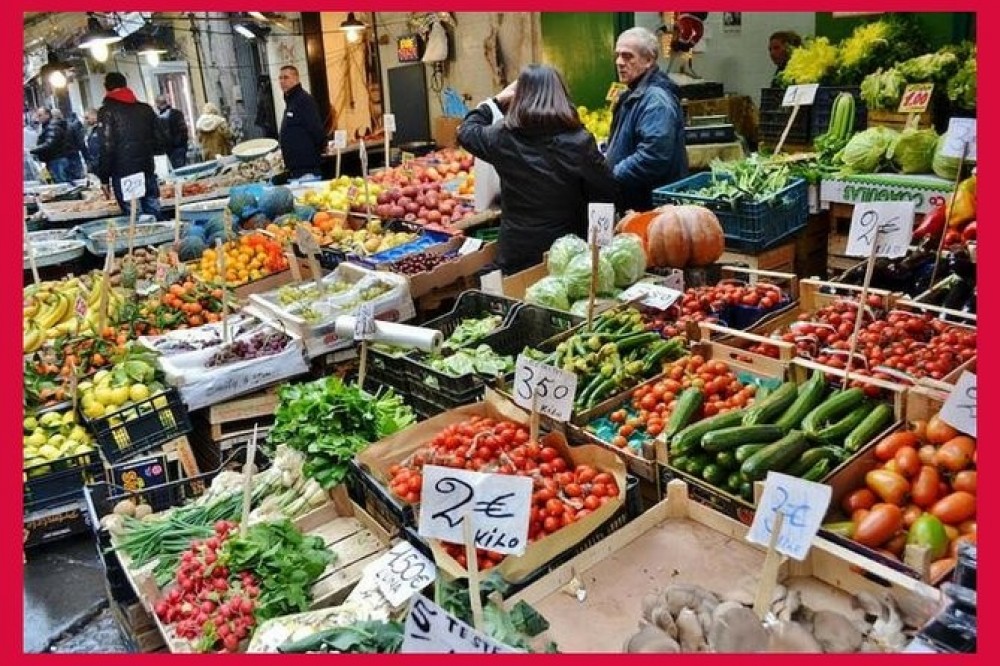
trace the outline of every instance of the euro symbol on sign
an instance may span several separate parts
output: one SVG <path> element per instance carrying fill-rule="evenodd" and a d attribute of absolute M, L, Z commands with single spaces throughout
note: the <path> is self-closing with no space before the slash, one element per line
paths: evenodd
<path fill-rule="evenodd" d="M 515 493 L 506 493 L 495 498 L 489 501 L 482 501 L 476 502 L 474 510 L 490 518 L 506 518 L 513 517 L 514 513 L 500 513 L 506 510 L 506 499 L 512 497 Z"/>

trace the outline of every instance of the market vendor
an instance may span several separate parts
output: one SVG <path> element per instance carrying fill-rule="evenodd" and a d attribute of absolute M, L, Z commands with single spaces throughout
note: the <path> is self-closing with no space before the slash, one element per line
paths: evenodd
<path fill-rule="evenodd" d="M 636 27 L 625 31 L 618 37 L 615 53 L 615 63 L 619 80 L 628 86 L 613 103 L 613 113 L 606 158 L 619 187 L 618 207 L 621 212 L 629 210 L 644 211 L 652 209 L 652 190 L 687 177 L 688 167 L 684 136 L 684 117 L 675 86 L 658 67 L 659 41 L 653 33 L 644 28 Z"/>
<path fill-rule="evenodd" d="M 318 106 L 312 95 L 303 89 L 300 82 L 298 69 L 290 64 L 281 68 L 279 76 L 279 84 L 284 96 L 286 107 L 281 123 L 279 137 L 283 161 L 291 179 L 298 179 L 308 176 L 321 177 L 321 154 L 326 144 L 326 135 Z"/>
<path fill-rule="evenodd" d="M 556 239 L 567 234 L 586 236 L 588 202 L 614 202 L 615 184 L 591 134 L 584 129 L 559 72 L 547 65 L 532 64 L 523 69 L 517 81 L 467 114 L 458 130 L 458 143 L 475 156 L 492 164 L 500 176 L 502 212 L 497 263 L 506 275 L 540 264 L 544 254 Z M 493 124 L 493 105 L 506 115 L 503 121 Z"/>
<path fill-rule="evenodd" d="M 801 46 L 802 42 L 801 37 L 796 33 L 792 31 L 781 31 L 773 33 L 769 38 L 768 49 L 771 60 L 777 68 L 772 79 L 772 87 L 780 87 L 780 76 L 787 65 L 791 55 L 792 50 L 797 47 Z"/>

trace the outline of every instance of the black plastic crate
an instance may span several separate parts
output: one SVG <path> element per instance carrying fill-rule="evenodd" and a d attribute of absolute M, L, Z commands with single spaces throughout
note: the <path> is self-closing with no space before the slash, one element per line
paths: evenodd
<path fill-rule="evenodd" d="M 88 518 L 81 491 L 76 493 L 74 499 L 68 501 L 64 504 L 36 510 L 26 506 L 23 517 L 24 547 L 26 549 L 62 540 L 75 535 L 88 533 L 90 529 Z"/>
<path fill-rule="evenodd" d="M 482 318 L 489 315 L 498 315 L 503 318 L 496 330 L 507 327 L 513 314 L 522 303 L 514 299 L 490 294 L 477 290 L 470 290 L 460 294 L 454 306 L 450 312 L 430 320 L 420 325 L 423 328 L 439 330 L 445 339 L 452 335 L 460 322 L 465 319 L 474 318 Z"/>
<path fill-rule="evenodd" d="M 559 554 L 517 583 L 512 583 L 504 596 L 508 598 L 528 587 L 559 567 L 602 541 L 623 527 L 636 517 L 641 514 L 641 496 L 638 478 L 627 474 L 627 483 L 625 503 L 614 515 L 602 524 L 583 540 Z M 427 541 L 419 535 L 416 526 L 405 526 L 401 532 L 401 536 L 429 559 L 433 559 L 433 554 Z"/>
<path fill-rule="evenodd" d="M 685 145 L 693 145 L 719 143 L 730 143 L 736 141 L 735 128 L 731 125 L 718 125 L 714 126 L 691 126 L 685 128 Z"/>
<path fill-rule="evenodd" d="M 403 527 L 416 525 L 413 507 L 393 497 L 388 488 L 384 487 L 355 461 L 351 460 L 346 481 L 349 496 L 377 522 L 392 535 L 400 533 Z"/>
<path fill-rule="evenodd" d="M 97 449 L 89 453 L 70 456 L 24 469 L 23 498 L 25 509 L 32 511 L 44 509 L 79 499 L 81 491 L 86 484 L 100 478 L 103 468 Z"/>
<path fill-rule="evenodd" d="M 773 197 L 764 201 L 738 201 L 734 206 L 729 200 L 709 198 L 695 193 L 711 183 L 714 176 L 710 173 L 698 173 L 675 183 L 661 187 L 653 191 L 653 203 L 657 206 L 668 204 L 689 204 L 705 206 L 716 214 L 724 230 L 726 247 L 731 250 L 757 252 L 780 243 L 806 226 L 809 212 L 807 183 L 801 178 L 794 179 Z"/>
<path fill-rule="evenodd" d="M 395 356 L 384 353 L 374 349 L 368 349 L 366 377 L 376 384 L 383 385 L 393 388 L 396 392 L 405 395 L 410 393 L 410 380 L 406 369 L 408 353 Z"/>
<path fill-rule="evenodd" d="M 820 86 L 817 91 L 811 110 L 811 133 L 813 138 L 825 133 L 828 129 L 832 113 L 832 107 L 837 96 L 843 92 L 850 93 L 854 98 L 855 103 L 854 126 L 856 132 L 865 129 L 867 124 L 867 108 L 860 95 L 860 87 L 844 87 Z"/>
<path fill-rule="evenodd" d="M 129 457 L 166 443 L 189 432 L 192 428 L 187 409 L 176 389 L 171 388 L 147 399 L 108 415 L 87 422 L 101 448 L 106 461 L 112 465 Z"/>
<path fill-rule="evenodd" d="M 759 139 L 775 147 L 786 127 L 791 114 L 791 109 L 785 111 L 761 111 L 759 116 L 758 131 Z M 799 111 L 788 132 L 785 142 L 787 144 L 809 144 L 813 138 L 811 122 L 811 112 L 807 111 L 808 107 L 800 107 Z"/>

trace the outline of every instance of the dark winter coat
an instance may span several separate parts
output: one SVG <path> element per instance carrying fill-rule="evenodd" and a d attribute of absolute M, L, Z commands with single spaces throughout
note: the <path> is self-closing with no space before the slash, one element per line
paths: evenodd
<path fill-rule="evenodd" d="M 615 200 L 615 184 L 592 135 L 582 128 L 556 132 L 507 128 L 504 123 L 492 124 L 492 113 L 488 105 L 483 104 L 469 112 L 458 129 L 458 143 L 475 156 L 491 164 L 500 176 L 502 211 L 498 263 L 507 275 L 540 263 L 543 255 L 557 238 L 570 233 L 586 238 L 588 202 L 610 203 Z"/>
<path fill-rule="evenodd" d="M 71 154 L 74 141 L 68 130 L 66 121 L 62 119 L 51 118 L 48 122 L 41 126 L 36 145 L 30 152 L 40 160 L 47 163 L 59 158 L 66 157 Z"/>
<path fill-rule="evenodd" d="M 167 142 L 157 115 L 151 106 L 138 101 L 129 88 L 119 88 L 108 93 L 98 114 L 101 136 L 97 173 L 102 182 L 106 183 L 112 178 L 121 178 L 137 172 L 154 173 L 154 155 L 163 153 Z"/>
<path fill-rule="evenodd" d="M 158 117 L 162 126 L 161 129 L 166 137 L 167 142 L 164 147 L 168 152 L 175 149 L 182 148 L 187 148 L 188 144 L 189 133 L 183 112 L 168 106 L 164 111 L 158 113 Z"/>
<path fill-rule="evenodd" d="M 281 123 L 279 139 L 284 163 L 292 178 L 309 173 L 320 174 L 321 156 L 326 140 L 326 134 L 316 100 L 299 85 L 296 85 L 284 94 L 286 106 Z"/>
<path fill-rule="evenodd" d="M 687 177 L 688 169 L 684 130 L 684 117 L 674 85 L 664 73 L 655 67 L 619 97 L 614 107 L 608 148 L 606 156 L 620 187 L 619 209 L 644 211 L 652 209 L 652 190 Z"/>

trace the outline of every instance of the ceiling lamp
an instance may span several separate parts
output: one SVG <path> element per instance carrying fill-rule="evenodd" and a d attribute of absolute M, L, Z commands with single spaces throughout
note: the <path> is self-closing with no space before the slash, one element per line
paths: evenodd
<path fill-rule="evenodd" d="M 346 32 L 346 38 L 348 42 L 358 42 L 366 27 L 364 23 L 358 20 L 353 12 L 349 12 L 347 19 L 340 24 L 340 30 Z"/>
<path fill-rule="evenodd" d="M 56 89 L 60 89 L 66 86 L 68 81 L 65 70 L 70 67 L 64 63 L 60 62 L 56 56 L 50 55 L 48 63 L 41 68 L 39 75 L 43 80 L 48 82 L 50 86 Z"/>
<path fill-rule="evenodd" d="M 155 40 L 147 39 L 137 50 L 136 54 L 144 56 L 148 65 L 155 68 L 160 64 L 160 55 L 167 53 L 167 50 L 161 47 Z"/>
<path fill-rule="evenodd" d="M 257 35 L 245 24 L 239 23 L 234 26 L 234 30 L 241 35 L 247 39 L 252 40 L 256 39 Z"/>
<path fill-rule="evenodd" d="M 91 14 L 88 19 L 88 31 L 78 45 L 79 48 L 85 49 L 89 49 L 93 57 L 100 62 L 106 61 L 109 54 L 108 45 L 122 41 L 122 37 L 113 30 L 102 28 L 98 19 Z"/>

